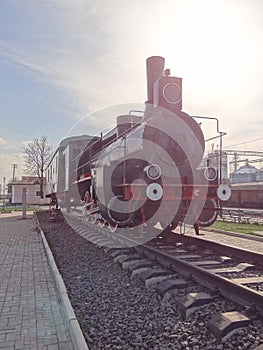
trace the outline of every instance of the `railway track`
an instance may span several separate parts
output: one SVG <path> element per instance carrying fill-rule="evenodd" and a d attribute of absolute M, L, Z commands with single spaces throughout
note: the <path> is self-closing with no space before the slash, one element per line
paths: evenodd
<path fill-rule="evenodd" d="M 160 347 L 160 349 L 249 349 L 256 349 L 263 341 L 257 333 L 263 331 L 263 319 L 262 266 L 259 254 L 244 256 L 238 250 L 232 249 L 228 252 L 219 246 L 218 250 L 202 241 L 192 237 L 177 235 L 171 236 L 167 239 L 153 238 L 143 244 L 136 245 L 136 239 L 141 239 L 141 233 L 134 232 L 133 238 L 128 238 L 124 235 L 125 231 L 112 233 L 108 230 L 97 225 L 91 225 L 84 222 L 75 214 L 66 214 L 65 217 L 71 228 L 86 240 L 94 243 L 101 248 L 96 248 L 105 255 L 105 260 L 113 259 L 115 265 L 121 265 L 124 272 L 130 276 L 131 282 L 126 282 L 126 286 L 134 284 L 133 279 L 138 280 L 144 285 L 146 290 L 153 291 L 161 301 L 160 308 L 168 307 L 167 315 L 162 319 L 161 313 L 158 317 L 164 325 L 163 336 L 166 343 L 169 332 L 169 345 L 176 341 L 186 344 L 187 340 L 183 339 L 181 325 L 195 329 L 187 331 L 191 340 L 188 347 L 183 345 Z M 134 308 L 140 305 L 145 296 L 141 289 L 139 295 L 135 293 L 137 301 L 133 301 L 127 310 L 128 314 L 133 312 Z M 168 315 L 172 309 L 177 309 L 184 321 L 174 313 L 172 320 Z M 83 288 L 77 285 L 78 281 L 74 278 L 74 286 L 70 285 L 70 290 Z M 179 333 L 172 331 L 170 322 L 175 322 Z M 195 344 L 196 339 L 202 340 L 204 345 Z M 118 315 L 114 313 L 114 320 L 119 324 Z M 247 331 L 254 336 L 248 339 Z M 89 343 L 90 337 L 89 333 L 85 335 Z M 134 293 L 130 289 L 127 298 Z M 123 293 L 126 287 L 121 287 L 121 294 Z M 208 333 L 213 334 L 214 338 L 208 337 Z M 127 348 L 137 349 L 135 345 Z M 244 346 L 232 344 L 240 344 L 244 342 Z M 100 279 L 101 286 L 105 283 Z M 76 305 L 82 310 L 83 306 Z M 92 333 L 91 338 L 97 336 Z M 141 345 L 138 349 L 145 349 Z M 151 307 L 147 304 L 146 310 Z M 62 260 L 66 259 L 64 254 Z M 83 310 L 80 315 L 82 319 Z M 233 338 L 229 338 L 235 333 Z M 105 289 L 109 290 L 109 286 Z M 224 344 L 222 348 L 220 344 Z"/>
<path fill-rule="evenodd" d="M 167 299 L 176 294 L 181 285 L 186 287 L 189 281 L 202 286 L 201 291 L 194 296 L 190 293 L 186 295 L 185 300 L 179 300 L 178 307 L 184 311 L 185 315 L 189 314 L 189 310 L 215 301 L 215 296 L 222 296 L 236 303 L 238 311 L 232 314 L 233 319 L 226 321 L 224 311 L 216 319 L 211 321 L 208 325 L 214 332 L 216 336 L 225 337 L 230 331 L 243 325 L 246 326 L 250 319 L 263 316 L 263 266 L 262 255 L 233 247 L 228 247 L 215 243 L 201 241 L 196 238 L 173 234 L 167 239 L 153 238 L 141 246 L 141 233 L 134 233 L 133 238 L 125 236 L 125 230 L 113 233 L 104 228 L 81 222 L 75 216 L 68 214 L 67 219 L 73 229 L 87 239 L 98 245 L 106 247 L 120 264 L 134 275 L 141 274 L 146 286 L 150 283 L 158 284 L 156 290 L 159 295 Z M 202 292 L 203 286 L 209 293 Z M 157 236 L 156 231 L 153 236 Z"/>
<path fill-rule="evenodd" d="M 259 313 L 263 316 L 263 279 L 262 268 L 258 265 L 251 264 L 245 260 L 239 262 L 234 259 L 227 256 L 221 256 L 214 251 L 204 251 L 193 252 L 187 248 L 186 249 L 178 248 L 171 248 L 171 245 L 159 245 L 152 242 L 151 246 L 144 246 L 139 248 L 146 256 L 151 256 L 161 264 L 165 266 L 169 266 L 172 270 L 183 276 L 190 277 L 210 290 L 218 292 L 229 299 L 248 308 L 256 308 Z M 250 287 L 252 284 L 253 288 Z"/>
<path fill-rule="evenodd" d="M 110 248 L 123 247 L 133 247 L 143 255 L 148 256 L 166 266 L 172 266 L 175 271 L 183 274 L 190 275 L 200 281 L 209 288 L 215 288 L 230 296 L 232 290 L 236 288 L 240 290 L 240 294 L 247 294 L 247 298 L 242 303 L 245 307 L 255 303 L 259 312 L 263 314 L 263 263 L 262 254 L 223 245 L 213 242 L 201 241 L 197 238 L 178 235 L 172 235 L 167 239 L 153 239 L 141 246 L 141 233 L 134 233 L 133 238 L 125 236 L 125 229 L 119 230 L 119 233 L 112 233 L 101 227 L 79 222 L 78 218 L 67 217 L 72 227 L 85 238 L 96 244 Z M 156 232 L 148 234 L 149 238 L 158 236 L 158 230 L 154 229 Z M 238 302 L 236 299 L 236 291 L 230 299 Z M 178 244 L 180 247 L 184 245 L 185 249 L 178 248 Z M 195 252 L 191 251 L 195 245 Z M 144 232 L 145 238 L 148 232 Z M 252 284 L 253 288 L 249 288 Z"/>

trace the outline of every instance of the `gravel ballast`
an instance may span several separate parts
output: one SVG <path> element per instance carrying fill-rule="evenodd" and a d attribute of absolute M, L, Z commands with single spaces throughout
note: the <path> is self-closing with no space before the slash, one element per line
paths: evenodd
<path fill-rule="evenodd" d="M 38 217 L 68 291 L 68 294 L 86 340 L 90 349 L 117 349 L 122 350 L 129 349 L 140 350 L 147 349 L 156 350 L 179 349 L 208 350 L 216 349 L 221 350 L 236 349 L 240 350 L 255 349 L 258 345 L 263 343 L 263 324 L 262 319 L 253 320 L 246 330 L 242 329 L 223 344 L 206 330 L 206 321 L 217 313 L 236 310 L 236 305 L 222 298 L 215 299 L 211 304 L 201 307 L 187 319 L 178 312 L 174 298 L 165 302 L 160 300 L 155 291 L 155 287 L 145 288 L 140 279 L 136 277 L 131 279 L 127 271 L 122 269 L 104 250 L 86 240 L 76 233 L 65 222 L 55 223 L 49 222 L 48 212 L 38 212 Z M 192 286 L 179 294 L 186 293 L 198 290 L 199 286 Z"/>

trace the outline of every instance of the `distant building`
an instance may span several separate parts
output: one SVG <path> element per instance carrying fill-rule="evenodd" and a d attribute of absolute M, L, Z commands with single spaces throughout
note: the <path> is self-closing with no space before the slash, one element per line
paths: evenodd
<path fill-rule="evenodd" d="M 8 191 L 10 200 L 10 204 L 21 204 L 22 202 L 22 198 L 23 188 L 26 188 L 27 192 L 27 204 L 37 205 L 42 204 L 49 204 L 49 199 L 45 199 L 45 192 L 43 195 L 43 199 L 41 199 L 40 190 L 40 181 L 38 177 L 30 176 L 22 176 L 22 179 L 9 182 L 7 186 L 8 186 Z"/>
<path fill-rule="evenodd" d="M 255 167 L 249 164 L 245 164 L 247 165 L 242 166 L 238 169 L 232 173 L 230 175 L 230 179 L 231 183 L 235 184 L 236 183 L 248 183 L 255 182 L 258 171 L 259 170 Z"/>
<path fill-rule="evenodd" d="M 263 182 L 263 168 L 262 168 L 260 169 L 259 169 L 256 175 L 256 181 L 259 182 Z"/>
<path fill-rule="evenodd" d="M 228 178 L 228 164 L 227 153 L 223 151 L 221 154 L 221 161 L 220 158 L 220 152 L 219 150 L 215 150 L 215 151 L 208 153 L 208 154 L 204 160 L 205 163 L 204 166 L 209 166 L 214 167 L 219 173 L 220 165 L 221 167 L 221 179 L 224 180 Z"/>

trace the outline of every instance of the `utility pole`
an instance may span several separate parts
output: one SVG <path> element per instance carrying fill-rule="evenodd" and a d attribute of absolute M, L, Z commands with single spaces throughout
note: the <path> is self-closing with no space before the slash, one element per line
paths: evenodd
<path fill-rule="evenodd" d="M 6 181 L 6 177 L 3 177 L 3 209 L 5 212 L 5 189 Z"/>
<path fill-rule="evenodd" d="M 12 164 L 13 172 L 13 176 L 12 181 L 15 181 L 15 172 L 17 168 L 17 164 Z"/>
<path fill-rule="evenodd" d="M 26 219 L 26 205 L 27 189 L 25 188 L 23 188 L 22 193 L 22 218 L 25 219 Z"/>

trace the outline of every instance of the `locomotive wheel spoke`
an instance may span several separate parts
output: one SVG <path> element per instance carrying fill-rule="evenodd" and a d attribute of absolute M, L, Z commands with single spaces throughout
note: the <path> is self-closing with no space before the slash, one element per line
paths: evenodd
<path fill-rule="evenodd" d="M 100 220 L 99 218 L 99 227 L 103 228 L 105 225 L 105 221 L 102 217 Z"/>
<path fill-rule="evenodd" d="M 116 232 L 117 228 L 118 228 L 118 224 L 109 223 L 109 226 L 108 226 L 111 232 Z"/>

